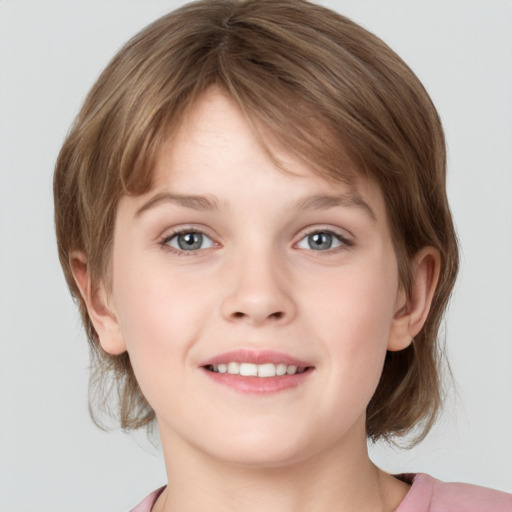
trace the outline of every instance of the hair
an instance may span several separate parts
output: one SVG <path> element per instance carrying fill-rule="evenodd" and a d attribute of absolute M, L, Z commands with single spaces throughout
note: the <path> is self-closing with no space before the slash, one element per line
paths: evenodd
<path fill-rule="evenodd" d="M 113 356 L 103 351 L 72 273 L 70 251 L 83 251 L 93 285 L 109 282 L 113 235 L 117 205 L 123 195 L 139 195 L 151 189 L 153 167 L 161 147 L 196 100 L 210 87 L 217 87 L 234 100 L 249 121 L 264 148 L 272 154 L 260 128 L 272 135 L 272 142 L 296 156 L 328 180 L 351 182 L 360 172 L 377 183 L 383 193 L 397 257 L 400 281 L 407 294 L 411 292 L 414 255 L 425 246 L 437 247 L 441 256 L 440 278 L 425 326 L 407 349 L 387 353 L 379 385 L 367 408 L 367 436 L 372 439 L 400 437 L 416 429 L 418 441 L 428 432 L 438 414 L 442 398 L 438 333 L 458 270 L 458 246 L 446 194 L 446 154 L 442 125 L 433 103 L 415 74 L 383 41 L 350 20 L 326 8 L 301 0 L 200 0 L 186 5 L 155 21 L 127 43 L 104 70 L 89 93 L 59 154 L 54 177 L 55 219 L 60 261 L 71 293 L 78 303 L 91 349 L 90 401 L 93 418 L 99 423 L 97 410 L 113 410 L 123 430 L 149 426 L 156 416 L 137 385 L 128 353 Z"/>

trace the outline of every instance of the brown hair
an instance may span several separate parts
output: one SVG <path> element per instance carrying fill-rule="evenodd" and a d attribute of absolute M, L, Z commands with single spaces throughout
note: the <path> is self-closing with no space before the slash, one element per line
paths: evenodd
<path fill-rule="evenodd" d="M 418 439 L 432 426 L 441 402 L 439 367 L 438 329 L 458 272 L 458 247 L 445 191 L 445 142 L 439 117 L 426 91 L 409 67 L 380 39 L 348 19 L 318 5 L 301 0 L 203 0 L 186 5 L 156 21 L 128 42 L 109 64 L 91 90 L 59 154 L 54 179 L 55 217 L 60 260 L 72 294 L 78 302 L 91 348 L 92 360 L 90 399 L 102 406 L 114 398 L 122 428 L 138 428 L 151 423 L 155 414 L 140 392 L 127 353 L 117 356 L 104 353 L 73 277 L 69 260 L 70 250 L 84 251 L 93 284 L 108 280 L 113 232 L 118 201 L 123 194 L 140 194 L 150 189 L 153 165 L 160 147 L 192 103 L 210 86 L 218 86 L 236 101 L 257 133 L 261 125 L 272 134 L 274 141 L 329 179 L 351 181 L 348 163 L 378 183 L 385 199 L 403 287 L 411 291 L 411 260 L 421 247 L 434 246 L 441 253 L 441 274 L 427 321 L 409 348 L 387 354 L 381 381 L 367 409 L 367 435 L 373 439 L 405 434 L 419 424 Z"/>

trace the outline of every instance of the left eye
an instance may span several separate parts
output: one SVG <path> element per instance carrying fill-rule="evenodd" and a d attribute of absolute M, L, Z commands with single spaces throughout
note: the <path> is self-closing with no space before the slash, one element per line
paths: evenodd
<path fill-rule="evenodd" d="M 317 231 L 309 234 L 300 240 L 296 247 L 303 249 L 307 249 L 319 251 L 324 251 L 338 247 L 342 245 L 348 245 L 346 241 L 336 234 L 328 231 Z"/>
<path fill-rule="evenodd" d="M 182 251 L 192 251 L 210 248 L 214 246 L 213 240 L 203 233 L 191 231 L 189 232 L 183 232 L 173 235 L 165 240 L 165 244 L 175 249 Z"/>

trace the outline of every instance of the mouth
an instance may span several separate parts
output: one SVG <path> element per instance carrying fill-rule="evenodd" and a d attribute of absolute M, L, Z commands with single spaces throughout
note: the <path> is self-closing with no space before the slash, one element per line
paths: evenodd
<path fill-rule="evenodd" d="M 225 363 L 214 364 L 204 366 L 205 369 L 214 373 L 234 375 L 238 375 L 246 377 L 269 378 L 301 374 L 312 369 L 312 367 L 306 366 L 300 366 L 283 363 L 269 363 L 257 364 L 245 362 L 240 363 L 233 361 Z"/>
<path fill-rule="evenodd" d="M 307 362 L 285 354 L 273 351 L 236 350 L 222 354 L 203 362 L 200 366 L 207 376 L 215 382 L 239 392 L 262 395 L 272 394 L 301 386 L 314 372 L 315 366 Z"/>

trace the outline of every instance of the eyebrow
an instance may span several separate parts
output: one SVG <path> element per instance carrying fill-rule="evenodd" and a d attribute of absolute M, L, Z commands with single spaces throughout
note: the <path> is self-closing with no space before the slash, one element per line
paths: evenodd
<path fill-rule="evenodd" d="M 295 208 L 299 210 L 324 210 L 339 206 L 346 207 L 354 207 L 362 209 L 373 221 L 377 220 L 375 213 L 366 201 L 358 194 L 354 192 L 336 195 L 314 195 L 300 200 L 295 204 Z"/>
<path fill-rule="evenodd" d="M 162 204 L 168 203 L 201 211 L 205 211 L 218 210 L 219 208 L 217 201 L 213 198 L 210 198 L 206 196 L 194 195 L 186 195 L 166 193 L 158 193 L 142 205 L 135 213 L 135 217 L 140 217 L 145 212 Z"/>
<path fill-rule="evenodd" d="M 376 221 L 376 216 L 373 210 L 363 198 L 355 192 L 336 195 L 314 195 L 301 199 L 292 205 L 292 209 L 303 211 L 306 210 L 324 210 L 340 206 L 345 207 L 354 207 L 362 209 L 372 220 Z M 200 211 L 206 211 L 219 210 L 219 205 L 215 198 L 199 195 L 193 195 L 173 194 L 164 192 L 156 194 L 141 206 L 135 213 L 135 218 L 139 217 L 145 212 L 162 204 L 168 203 Z"/>

